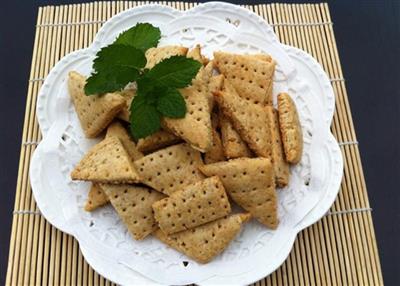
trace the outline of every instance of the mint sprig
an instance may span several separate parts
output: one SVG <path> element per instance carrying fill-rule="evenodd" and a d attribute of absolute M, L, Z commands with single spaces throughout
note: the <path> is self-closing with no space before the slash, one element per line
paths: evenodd
<path fill-rule="evenodd" d="M 132 101 L 130 109 L 131 134 L 137 139 L 148 136 L 161 129 L 161 117 L 180 118 L 185 116 L 187 110 L 185 101 L 178 89 L 189 86 L 202 65 L 195 60 L 181 56 L 173 56 L 162 61 L 149 70 L 145 69 L 146 62 L 145 51 L 152 47 L 156 47 L 161 37 L 161 33 L 159 29 L 147 23 L 140 23 L 118 35 L 113 44 L 103 48 L 97 53 L 93 65 L 94 71 L 87 81 L 85 88 L 85 95 L 100 94 L 122 90 L 128 83 L 136 81 L 137 87 L 137 93 Z"/>

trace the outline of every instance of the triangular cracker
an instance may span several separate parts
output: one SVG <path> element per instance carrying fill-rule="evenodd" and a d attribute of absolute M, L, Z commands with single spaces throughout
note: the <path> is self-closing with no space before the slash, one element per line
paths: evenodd
<path fill-rule="evenodd" d="M 299 162 L 301 158 L 303 150 L 303 139 L 302 130 L 296 106 L 290 96 L 286 93 L 282 93 L 278 95 L 278 109 L 280 129 L 281 132 L 283 145 L 287 162 L 295 164 Z"/>
<path fill-rule="evenodd" d="M 218 114 L 214 112 L 211 116 L 213 132 L 213 143 L 209 151 L 204 154 L 204 160 L 206 164 L 215 163 L 215 162 L 224 161 L 225 159 L 224 151 L 222 143 L 220 133 L 216 130 L 219 129 L 219 121 Z"/>
<path fill-rule="evenodd" d="M 145 68 L 149 69 L 153 68 L 156 64 L 169 57 L 179 55 L 184 56 L 188 53 L 188 48 L 180 46 L 176 46 L 170 45 L 172 46 L 157 47 L 148 49 L 145 54 L 146 55 L 147 63 Z"/>
<path fill-rule="evenodd" d="M 87 96 L 84 92 L 84 88 L 86 80 L 84 76 L 76 72 L 73 71 L 69 73 L 68 80 L 68 89 L 82 128 L 87 138 L 94 138 L 104 130 L 113 119 L 123 108 L 125 104 L 125 99 L 121 96 L 115 93 L 109 93 L 102 95 L 93 95 Z"/>
<path fill-rule="evenodd" d="M 149 153 L 168 146 L 176 144 L 182 141 L 182 139 L 171 133 L 167 131 L 163 130 L 160 130 L 155 133 L 144 138 L 139 139 L 137 145 L 138 150 L 139 150 L 144 153 Z"/>
<path fill-rule="evenodd" d="M 241 158 L 231 160 L 227 162 L 220 162 L 203 166 L 199 168 L 206 176 L 219 176 L 221 179 L 226 190 L 231 198 L 239 205 L 252 214 L 252 216 L 262 223 L 270 228 L 274 229 L 278 226 L 277 209 L 277 195 L 275 190 L 274 173 L 273 167 L 271 161 L 265 158 Z"/>
<path fill-rule="evenodd" d="M 168 236 L 161 230 L 157 230 L 154 234 L 156 237 L 169 246 L 184 254 L 200 263 L 206 263 L 212 260 L 216 256 L 221 253 L 238 234 L 240 231 L 243 224 L 250 219 L 250 214 L 235 214 L 228 217 L 217 220 L 193 229 L 173 234 Z"/>
<path fill-rule="evenodd" d="M 214 52 L 214 66 L 228 79 L 232 82 L 232 84 L 237 90 L 241 97 L 245 98 L 253 103 L 265 105 L 266 104 L 272 105 L 272 99 L 269 95 L 273 81 L 273 77 L 275 70 L 275 62 L 273 61 L 269 62 L 263 59 L 260 59 L 251 55 L 243 55 L 220 52 Z"/>
<path fill-rule="evenodd" d="M 87 211 L 93 211 L 98 208 L 108 203 L 109 201 L 108 197 L 106 196 L 104 192 L 98 184 L 94 183 L 93 183 L 89 191 L 87 200 L 84 209 Z"/>
<path fill-rule="evenodd" d="M 270 130 L 264 106 L 247 101 L 239 96 L 235 90 L 226 79 L 225 81 L 223 90 L 214 94 L 221 111 L 229 118 L 234 127 L 241 137 L 256 154 L 263 157 L 270 157 L 272 151 Z"/>
<path fill-rule="evenodd" d="M 117 93 L 122 96 L 125 100 L 125 104 L 123 108 L 118 114 L 117 116 L 118 118 L 127 122 L 130 122 L 130 106 L 133 99 L 136 94 L 136 90 L 132 89 L 128 89 L 124 90 Z"/>
<path fill-rule="evenodd" d="M 120 140 L 116 137 L 110 136 L 94 146 L 80 161 L 72 172 L 70 177 L 74 180 L 80 180 L 107 183 L 134 183 L 139 181 L 139 177 L 134 167 L 133 162 L 124 148 Z"/>
<path fill-rule="evenodd" d="M 182 189 L 175 192 L 169 197 L 161 200 L 153 204 L 154 216 L 159 225 L 160 229 L 166 234 L 170 234 L 196 227 L 225 216 L 230 213 L 231 209 L 230 204 L 222 183 L 219 178 L 215 176 L 192 184 L 187 186 Z"/>
<path fill-rule="evenodd" d="M 272 150 L 272 160 L 274 168 L 276 186 L 280 187 L 285 187 L 289 182 L 289 166 L 285 159 L 281 137 L 278 119 L 278 114 L 276 110 L 272 106 L 268 106 L 266 109 L 268 119 L 271 132 Z"/>
<path fill-rule="evenodd" d="M 120 122 L 116 121 L 115 121 L 108 127 L 106 135 L 106 138 L 112 136 L 117 137 L 121 142 L 131 158 L 134 160 L 137 160 L 143 157 L 143 155 L 137 148 L 135 143 L 134 142 L 131 138 L 126 129 L 124 128 Z"/>
<path fill-rule="evenodd" d="M 183 139 L 190 144 L 192 148 L 196 149 L 202 152 L 206 152 L 212 145 L 212 132 L 210 114 L 211 113 L 210 106 L 210 96 L 208 86 L 208 81 L 206 75 L 209 71 L 203 67 L 198 73 L 191 86 L 180 90 L 180 91 L 186 102 L 187 112 L 184 118 L 180 118 L 176 119 L 172 118 L 163 118 L 163 124 L 167 129 Z"/>
<path fill-rule="evenodd" d="M 125 225 L 134 238 L 138 240 L 142 239 L 157 229 L 157 224 L 154 218 L 153 213 L 152 204 L 164 198 L 165 195 L 146 187 L 131 185 L 118 185 L 102 184 L 101 186 L 115 209 Z"/>
<path fill-rule="evenodd" d="M 203 163 L 199 152 L 191 148 L 186 144 L 179 144 L 158 151 L 150 154 L 136 161 L 137 170 L 141 178 L 141 182 L 159 191 L 168 195 L 190 184 L 194 183 L 203 179 L 204 177 L 198 169 Z"/>
<path fill-rule="evenodd" d="M 219 114 L 219 118 L 221 134 L 221 139 L 224 152 L 226 158 L 231 159 L 243 157 L 252 157 L 251 151 L 234 128 L 231 122 L 227 119 L 225 115 L 224 116 L 221 111 Z"/>

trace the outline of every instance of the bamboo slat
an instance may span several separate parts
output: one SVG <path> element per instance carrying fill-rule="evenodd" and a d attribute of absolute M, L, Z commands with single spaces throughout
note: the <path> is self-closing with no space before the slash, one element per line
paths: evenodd
<path fill-rule="evenodd" d="M 341 150 L 344 160 L 344 174 L 339 194 L 328 215 L 299 234 L 288 258 L 282 266 L 265 279 L 258 281 L 256 285 L 383 285 L 383 281 L 367 192 L 356 136 L 329 10 L 328 4 L 269 4 L 267 5 L 248 5 L 244 7 L 258 14 L 272 25 L 281 42 L 305 50 L 318 60 L 331 79 L 336 99 L 335 111 L 331 129 L 338 142 L 342 142 Z M 31 157 L 41 136 L 35 113 L 37 94 L 45 77 L 55 63 L 68 53 L 88 46 L 104 22 L 118 12 L 150 2 L 118 1 L 120 2 L 96 2 L 85 4 L 40 7 L 38 13 L 23 130 L 11 235 L 6 285 L 115 285 L 98 274 L 86 263 L 75 239 L 51 226 L 39 213 L 30 189 L 28 174 Z M 180 2 L 158 2 L 182 10 L 190 9 L 196 3 Z"/>

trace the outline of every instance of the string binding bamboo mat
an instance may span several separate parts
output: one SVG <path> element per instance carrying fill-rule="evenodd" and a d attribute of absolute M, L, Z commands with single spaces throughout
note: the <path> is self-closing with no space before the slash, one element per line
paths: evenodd
<path fill-rule="evenodd" d="M 336 98 L 336 106 L 331 128 L 340 145 L 344 161 L 344 174 L 339 194 L 330 211 L 317 223 L 299 233 L 289 257 L 281 267 L 271 275 L 254 285 L 383 285 L 383 281 L 371 214 L 360 156 L 349 104 L 328 6 L 324 4 L 306 5 L 270 4 L 264 5 L 244 6 L 262 17 L 273 26 L 281 42 L 303 49 L 315 57 L 324 68 L 331 79 Z M 53 228 L 39 212 L 31 192 L 28 174 L 31 157 L 41 137 L 35 113 L 37 95 L 44 79 L 54 64 L 65 55 L 71 52 L 88 46 L 103 23 L 116 13 L 149 2 L 94 2 L 96 3 L 59 6 L 48 6 L 39 8 L 37 21 L 22 140 L 12 228 L 11 234 L 6 285 L 111 285 L 112 283 L 99 275 L 86 263 L 74 238 Z M 193 7 L 195 3 L 171 2 L 158 2 L 183 10 Z"/>

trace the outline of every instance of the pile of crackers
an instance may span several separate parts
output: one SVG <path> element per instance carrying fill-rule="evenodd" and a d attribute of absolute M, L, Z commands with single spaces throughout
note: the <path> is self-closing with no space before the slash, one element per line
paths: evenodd
<path fill-rule="evenodd" d="M 89 138 L 105 136 L 103 140 L 92 148 L 82 159 L 71 173 L 71 179 L 93 182 L 89 192 L 85 210 L 92 211 L 110 202 L 134 238 L 140 240 L 152 234 L 161 241 L 201 263 L 207 263 L 224 250 L 239 232 L 244 223 L 252 217 L 269 229 L 276 229 L 278 224 L 276 188 L 284 188 L 290 181 L 290 164 L 297 164 L 302 157 L 303 138 L 296 106 L 288 94 L 279 94 L 277 110 L 272 105 L 273 80 L 276 62 L 267 54 L 243 55 L 215 51 L 213 60 L 209 60 L 201 54 L 200 45 L 191 50 L 180 46 L 167 46 L 147 50 L 147 69 L 171 55 L 183 55 L 195 59 L 204 64 L 190 86 L 180 91 L 186 101 L 187 115 L 181 119 L 162 118 L 162 130 L 136 142 L 130 137 L 125 121 L 129 122 L 129 106 L 135 94 L 135 88 L 133 84 L 120 92 L 91 96 L 84 95 L 85 77 L 76 72 L 69 72 L 68 88 L 84 133 Z M 242 213 L 232 213 L 232 204 L 236 204 L 243 209 Z"/>

